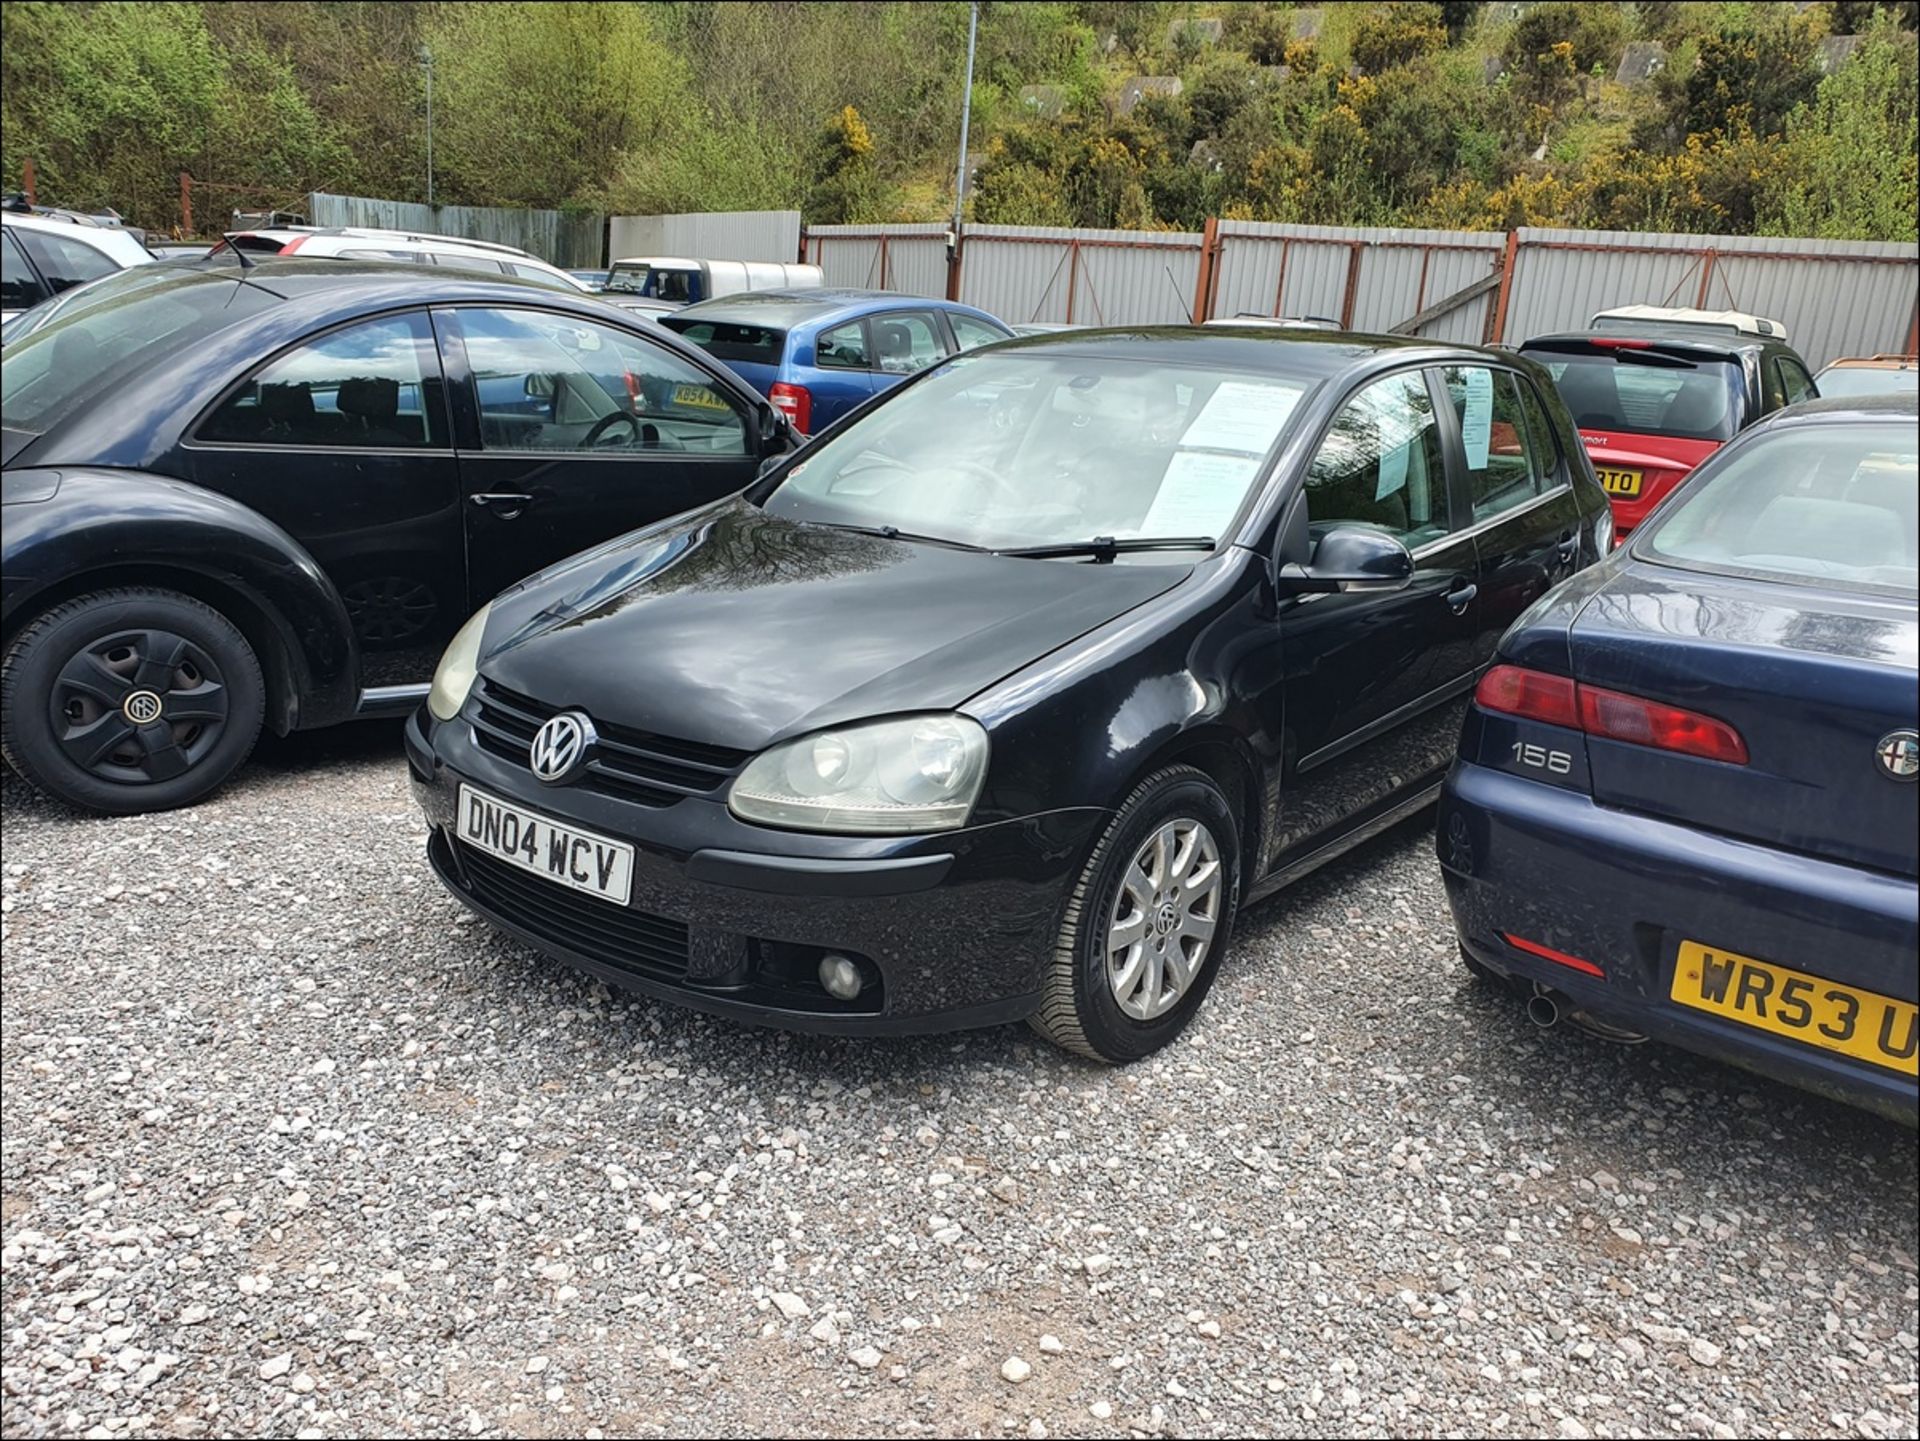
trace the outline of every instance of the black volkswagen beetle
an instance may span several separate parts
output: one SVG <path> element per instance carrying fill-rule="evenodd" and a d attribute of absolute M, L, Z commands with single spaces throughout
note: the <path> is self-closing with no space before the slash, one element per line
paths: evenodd
<path fill-rule="evenodd" d="M 457 897 L 508 932 L 611 981 L 739 1018 L 840 1034 L 935 1031 L 1026 1018 L 1058 1044 L 1115 1063 L 1149 1054 L 1179 1033 L 1212 983 L 1236 910 L 1435 798 L 1470 691 L 1502 632 L 1527 605 L 1608 547 L 1608 503 L 1542 370 L 1513 354 L 1376 337 L 1173 329 L 1074 333 L 1005 343 L 955 358 L 870 404 L 735 496 L 598 548 L 511 588 L 466 623 L 406 733 L 413 783 L 431 824 L 430 863 Z"/>
<path fill-rule="evenodd" d="M 91 809 L 130 813 L 192 803 L 216 787 L 246 758 L 263 724 L 279 733 L 416 708 L 444 645 L 473 607 L 504 586 L 583 547 L 739 490 L 789 442 L 784 421 L 732 374 L 687 343 L 600 302 L 496 275 L 337 260 L 237 263 L 232 259 L 140 266 L 65 295 L 4 357 L 4 516 L 0 740 L 9 763 L 48 792 Z"/>

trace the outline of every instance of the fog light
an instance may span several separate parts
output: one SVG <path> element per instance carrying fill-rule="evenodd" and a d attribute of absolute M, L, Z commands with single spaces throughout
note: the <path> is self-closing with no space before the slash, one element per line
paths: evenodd
<path fill-rule="evenodd" d="M 861 973 L 855 963 L 846 957 L 838 954 L 829 954 L 821 960 L 818 970 L 819 979 L 824 989 L 834 998 L 849 1001 L 857 997 L 862 987 Z"/>

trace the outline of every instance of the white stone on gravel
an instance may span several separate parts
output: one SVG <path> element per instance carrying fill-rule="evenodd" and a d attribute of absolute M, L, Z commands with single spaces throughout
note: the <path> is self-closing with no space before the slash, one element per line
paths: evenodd
<path fill-rule="evenodd" d="M 807 1318 L 812 1315 L 811 1308 L 800 1296 L 785 1292 L 776 1292 L 771 1295 L 770 1300 L 786 1319 L 795 1320 Z"/>
<path fill-rule="evenodd" d="M 881 1351 L 871 1346 L 864 1346 L 849 1352 L 849 1359 L 862 1370 L 874 1370 L 881 1364 L 884 1358 Z"/>
<path fill-rule="evenodd" d="M 1058 1355 L 1064 1352 L 1064 1345 L 1057 1336 L 1050 1334 L 1044 1334 L 1039 1338 L 1038 1348 L 1043 1354 Z"/>
<path fill-rule="evenodd" d="M 1012 1384 L 1020 1384 L 1029 1379 L 1033 1370 L 1031 1363 L 1016 1355 L 1008 1358 L 1001 1364 L 1000 1373 L 1003 1379 Z"/>
<path fill-rule="evenodd" d="M 259 1369 L 260 1378 L 264 1380 L 274 1380 L 286 1375 L 292 1370 L 292 1353 L 281 1353 L 263 1363 Z"/>

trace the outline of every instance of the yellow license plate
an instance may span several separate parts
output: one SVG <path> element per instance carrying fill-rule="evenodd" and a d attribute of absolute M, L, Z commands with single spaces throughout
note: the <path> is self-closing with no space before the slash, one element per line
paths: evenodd
<path fill-rule="evenodd" d="M 1913 1004 L 1689 941 L 1681 943 L 1669 994 L 1675 1002 L 1910 1075 L 1920 1074 L 1916 1063 L 1917 1007 Z"/>
<path fill-rule="evenodd" d="M 719 410 L 726 409 L 725 402 L 721 400 L 705 387 L 689 385 L 680 385 L 675 389 L 674 400 L 676 404 Z"/>
<path fill-rule="evenodd" d="M 1643 477 L 1641 472 L 1637 470 L 1596 467 L 1596 474 L 1603 488 L 1608 494 L 1632 497 L 1640 493 Z"/>

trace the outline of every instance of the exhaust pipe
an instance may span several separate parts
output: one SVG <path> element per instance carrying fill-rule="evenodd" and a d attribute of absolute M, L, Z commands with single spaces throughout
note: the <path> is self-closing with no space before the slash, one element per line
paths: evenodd
<path fill-rule="evenodd" d="M 1552 995 L 1544 991 L 1539 991 L 1527 1001 L 1526 1012 L 1529 1019 L 1537 1026 L 1543 1029 L 1549 1029 L 1557 1024 L 1561 1016 L 1560 1007 Z"/>

